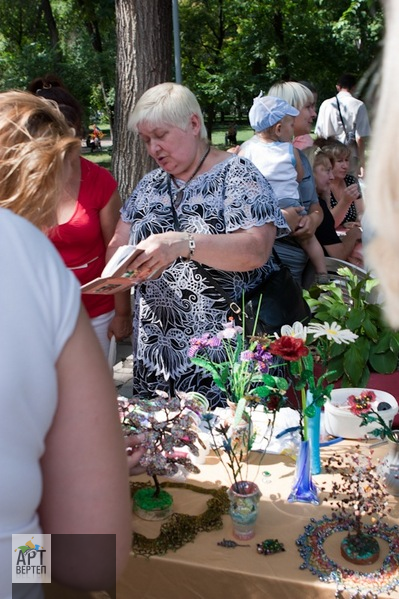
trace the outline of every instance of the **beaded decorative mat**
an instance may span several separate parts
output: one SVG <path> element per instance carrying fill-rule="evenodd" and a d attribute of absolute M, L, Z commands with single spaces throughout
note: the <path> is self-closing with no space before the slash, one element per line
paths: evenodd
<path fill-rule="evenodd" d="M 325 516 L 320 520 L 311 519 L 309 524 L 305 528 L 305 532 L 295 541 L 303 561 L 299 569 L 308 569 L 312 574 L 317 576 L 322 582 L 332 583 L 336 585 L 336 598 L 343 598 L 346 591 L 352 599 L 363 598 L 377 598 L 380 593 L 389 593 L 394 590 L 399 583 L 399 526 L 390 526 L 383 522 L 379 522 L 376 530 L 364 525 L 364 533 L 368 532 L 378 539 L 384 540 L 389 548 L 381 566 L 376 570 L 369 572 L 362 572 L 353 568 L 347 567 L 335 561 L 328 556 L 328 552 L 325 548 L 325 542 L 327 538 L 337 533 L 350 530 L 353 526 L 348 518 L 338 516 L 330 518 Z"/>
<path fill-rule="evenodd" d="M 215 489 L 208 489 L 187 483 L 165 482 L 160 485 L 164 488 L 183 488 L 198 493 L 206 494 L 211 496 L 207 503 L 207 510 L 198 516 L 174 513 L 161 525 L 160 534 L 156 539 L 149 539 L 140 533 L 133 533 L 132 544 L 133 554 L 148 557 L 165 554 L 169 550 L 177 550 L 188 542 L 192 542 L 198 533 L 203 531 L 220 530 L 223 526 L 222 516 L 228 513 L 229 507 L 229 500 L 226 486 Z M 136 491 L 144 487 L 150 486 L 150 483 L 131 482 L 131 492 L 132 498 Z"/>

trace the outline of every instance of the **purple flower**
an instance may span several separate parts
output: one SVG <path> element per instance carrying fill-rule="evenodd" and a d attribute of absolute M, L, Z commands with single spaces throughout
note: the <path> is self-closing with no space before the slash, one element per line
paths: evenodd
<path fill-rule="evenodd" d="M 194 338 L 190 340 L 190 347 L 188 351 L 188 357 L 194 357 L 198 351 L 208 347 L 212 348 L 217 347 L 221 344 L 221 340 L 217 337 L 213 337 L 208 333 L 204 333 L 200 338 Z"/>
<path fill-rule="evenodd" d="M 266 347 L 258 343 L 253 354 L 253 359 L 258 362 L 259 371 L 263 373 L 268 373 L 270 365 L 272 364 L 273 358 L 272 354 L 268 351 Z"/>

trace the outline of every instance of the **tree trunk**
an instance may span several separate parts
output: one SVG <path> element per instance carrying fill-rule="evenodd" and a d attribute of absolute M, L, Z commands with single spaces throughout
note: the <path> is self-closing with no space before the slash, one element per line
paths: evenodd
<path fill-rule="evenodd" d="M 49 33 L 51 47 L 54 52 L 55 60 L 60 64 L 63 58 L 62 53 L 60 46 L 60 42 L 59 35 L 56 22 L 52 10 L 51 5 L 49 0 L 42 0 L 40 7 L 44 14 Z"/>
<path fill-rule="evenodd" d="M 112 167 L 113 173 L 118 182 L 121 196 L 124 201 L 143 176 L 150 170 L 155 167 L 154 163 L 148 156 L 143 143 L 127 129 L 129 115 L 143 92 L 156 84 L 170 80 L 172 63 L 172 4 L 170 0 L 116 0 L 116 23 L 117 47 L 115 120 Z"/>
<path fill-rule="evenodd" d="M 86 0 L 77 0 L 78 5 L 81 7 L 84 22 L 84 26 L 85 26 L 91 41 L 92 46 L 95 52 L 102 53 L 103 51 L 103 47 L 98 20 L 96 16 L 94 3 L 90 1 Z"/>

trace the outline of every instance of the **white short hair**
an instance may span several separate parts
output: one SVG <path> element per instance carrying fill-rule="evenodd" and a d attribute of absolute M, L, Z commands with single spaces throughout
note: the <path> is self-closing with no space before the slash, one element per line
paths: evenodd
<path fill-rule="evenodd" d="M 269 89 L 268 94 L 282 99 L 292 106 L 299 110 L 300 110 L 309 103 L 314 103 L 314 96 L 310 89 L 298 82 L 292 81 L 294 82 L 283 82 L 275 84 Z"/>
<path fill-rule="evenodd" d="M 186 87 L 182 85 L 170 82 L 166 82 L 155 86 L 147 90 L 140 98 L 130 116 L 128 122 L 128 127 L 137 133 L 139 124 L 145 121 L 152 125 L 159 126 L 166 124 L 178 127 L 186 131 L 189 124 L 191 116 L 194 114 L 198 116 L 201 125 L 200 136 L 203 139 L 208 139 L 208 136 L 200 106 L 194 94 Z"/>

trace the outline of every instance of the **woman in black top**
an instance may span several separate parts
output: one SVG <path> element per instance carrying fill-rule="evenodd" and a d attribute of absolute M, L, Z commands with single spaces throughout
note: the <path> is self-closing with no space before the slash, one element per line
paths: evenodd
<path fill-rule="evenodd" d="M 313 168 L 313 173 L 320 204 L 324 217 L 322 222 L 316 230 L 315 235 L 322 246 L 327 257 L 328 256 L 338 258 L 342 260 L 347 260 L 359 266 L 363 266 L 360 256 L 351 256 L 355 247 L 361 240 L 361 231 L 360 227 L 356 226 L 351 229 L 343 236 L 339 236 L 335 229 L 334 218 L 326 202 L 330 196 L 331 182 L 334 178 L 333 171 L 333 165 L 328 155 L 321 149 L 316 146 L 304 150 Z"/>
<path fill-rule="evenodd" d="M 328 140 L 316 140 L 316 145 L 321 147 L 330 159 L 333 165 L 333 172 L 334 178 L 331 182 L 331 189 L 328 206 L 333 215 L 336 228 L 341 227 L 350 228 L 360 225 L 360 219 L 364 211 L 364 205 L 358 180 L 353 176 L 348 173 L 350 157 L 350 148 L 336 139 L 330 139 Z"/>

